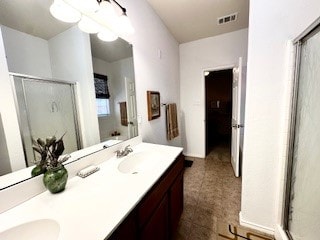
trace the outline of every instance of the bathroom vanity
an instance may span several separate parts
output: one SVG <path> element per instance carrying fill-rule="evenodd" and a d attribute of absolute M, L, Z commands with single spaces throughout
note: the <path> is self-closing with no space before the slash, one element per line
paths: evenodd
<path fill-rule="evenodd" d="M 128 142 L 114 146 L 87 157 L 74 166 L 67 165 L 70 176 L 65 191 L 55 195 L 45 191 L 0 214 L 0 238 L 11 228 L 13 232 L 21 226 L 25 226 L 36 235 L 31 239 L 36 240 L 41 235 L 41 231 L 45 231 L 47 239 L 67 240 L 72 239 L 109 239 L 113 240 L 126 239 L 170 239 L 178 224 L 183 208 L 183 182 L 184 160 L 182 153 L 183 148 L 144 143 L 132 144 L 133 152 L 123 158 L 117 158 L 114 153 L 116 150 L 123 149 Z M 75 175 L 83 166 L 92 164 L 97 165 L 101 170 L 85 178 L 81 178 Z M 39 184 L 42 179 L 40 175 Z"/>
<path fill-rule="evenodd" d="M 153 239 L 155 240 L 160 239 L 171 239 L 172 236 L 177 227 L 183 208 L 183 181 L 184 159 L 183 155 L 181 153 L 161 177 L 153 186 L 128 216 L 108 239 L 113 240 L 146 239 L 144 240 Z"/>

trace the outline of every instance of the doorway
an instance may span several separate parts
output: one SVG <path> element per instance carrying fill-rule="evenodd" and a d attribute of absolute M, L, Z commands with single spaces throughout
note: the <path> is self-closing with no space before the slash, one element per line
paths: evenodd
<path fill-rule="evenodd" d="M 232 131 L 231 127 L 232 121 L 232 93 L 233 73 L 233 69 L 232 68 L 228 69 L 213 71 L 205 71 L 205 100 L 206 130 L 206 155 L 208 155 L 215 147 L 223 145 L 225 147 L 231 150 L 231 137 Z"/>

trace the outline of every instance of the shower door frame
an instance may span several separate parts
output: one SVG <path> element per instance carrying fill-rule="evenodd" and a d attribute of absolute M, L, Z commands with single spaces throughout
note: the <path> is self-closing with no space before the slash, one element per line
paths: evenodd
<path fill-rule="evenodd" d="M 289 231 L 289 222 L 290 200 L 290 195 L 292 187 L 291 181 L 293 164 L 294 145 L 295 139 L 296 119 L 298 98 L 299 82 L 300 69 L 301 59 L 301 54 L 302 44 L 316 34 L 320 32 L 320 18 L 319 18 L 313 23 L 295 39 L 293 40 L 294 50 L 295 51 L 294 56 L 294 73 L 292 90 L 291 105 L 291 116 L 289 126 L 289 132 L 288 137 L 289 141 L 287 159 L 287 166 L 285 192 L 284 211 L 283 215 L 283 219 L 284 229 L 287 235 L 290 240 L 294 240 L 291 235 Z"/>
<path fill-rule="evenodd" d="M 14 77 L 18 77 L 22 78 L 23 95 L 24 101 L 25 106 L 27 111 L 27 119 L 28 129 L 31 130 L 29 118 L 29 114 L 28 110 L 27 101 L 25 93 L 24 84 L 23 79 L 28 79 L 28 81 L 37 82 L 51 83 L 58 84 L 65 84 L 70 86 L 72 99 L 73 111 L 75 127 L 76 138 L 77 146 L 78 150 L 83 147 L 80 133 L 81 133 L 80 121 L 79 114 L 78 104 L 79 104 L 77 97 L 77 82 L 74 82 L 49 78 L 32 76 L 33 75 L 28 75 L 10 72 L 9 73 L 10 78 L 11 76 L 11 81 L 12 89 L 14 96 L 16 111 L 17 114 L 21 139 L 25 160 L 26 167 L 29 167 L 26 150 L 25 142 L 23 136 L 23 132 L 21 120 L 21 115 L 15 86 L 15 82 Z"/>

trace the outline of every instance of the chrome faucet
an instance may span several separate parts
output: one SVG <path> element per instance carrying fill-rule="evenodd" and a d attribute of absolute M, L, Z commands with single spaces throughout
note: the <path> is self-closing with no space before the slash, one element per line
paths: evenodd
<path fill-rule="evenodd" d="M 133 150 L 130 146 L 131 145 L 127 145 L 124 149 L 125 150 L 118 150 L 115 152 L 117 157 L 118 158 L 126 156 L 130 153 L 134 151 Z"/>

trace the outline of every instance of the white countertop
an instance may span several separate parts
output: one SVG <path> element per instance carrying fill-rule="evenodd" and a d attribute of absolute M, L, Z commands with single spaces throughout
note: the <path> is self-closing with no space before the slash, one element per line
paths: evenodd
<path fill-rule="evenodd" d="M 164 157 L 152 169 L 136 174 L 127 174 L 121 173 L 118 169 L 118 164 L 124 159 L 113 157 L 99 164 L 100 170 L 86 178 L 74 177 L 68 180 L 66 188 L 63 192 L 56 194 L 51 194 L 48 190 L 27 201 L 1 214 L 0 215 L 0 232 L 20 224 L 31 221 L 41 219 L 52 219 L 57 221 L 60 226 L 59 240 L 87 239 L 94 240 L 101 240 L 110 235 L 127 215 L 139 202 L 147 192 L 160 177 L 182 151 L 182 148 L 144 143 L 140 143 L 133 148 L 134 153 L 145 151 L 153 151 Z"/>

